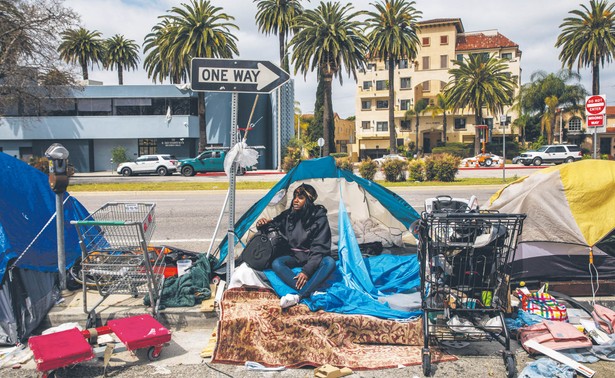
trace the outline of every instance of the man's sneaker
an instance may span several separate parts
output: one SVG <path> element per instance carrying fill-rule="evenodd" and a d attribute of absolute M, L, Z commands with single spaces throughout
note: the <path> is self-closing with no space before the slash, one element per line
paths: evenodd
<path fill-rule="evenodd" d="M 284 309 L 298 304 L 300 300 L 300 298 L 298 294 L 287 294 L 280 298 L 280 307 Z"/>

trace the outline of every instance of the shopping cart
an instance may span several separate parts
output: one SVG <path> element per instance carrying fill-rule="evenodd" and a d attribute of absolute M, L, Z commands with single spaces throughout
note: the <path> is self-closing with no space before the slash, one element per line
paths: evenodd
<path fill-rule="evenodd" d="M 431 374 L 431 363 L 430 342 L 450 341 L 497 340 L 506 348 L 503 355 L 508 377 L 514 376 L 516 371 L 514 354 L 510 350 L 510 336 L 504 321 L 504 314 L 509 308 L 509 284 L 512 260 L 525 215 L 515 214 L 457 212 L 424 212 L 419 225 L 419 248 L 424 335 L 423 370 L 425 377 Z"/>
<path fill-rule="evenodd" d="M 151 300 L 152 314 L 157 317 L 161 289 L 163 284 L 165 264 L 164 254 L 147 247 L 155 228 L 154 203 L 107 203 L 82 221 L 70 221 L 76 226 L 79 236 L 82 253 L 81 270 L 84 312 L 88 315 L 88 327 L 94 325 L 96 320 L 96 309 L 110 294 L 128 294 L 136 297 L 142 294 L 148 294 Z M 94 281 L 101 298 L 96 304 L 88 309 L 87 296 L 87 282 Z"/>

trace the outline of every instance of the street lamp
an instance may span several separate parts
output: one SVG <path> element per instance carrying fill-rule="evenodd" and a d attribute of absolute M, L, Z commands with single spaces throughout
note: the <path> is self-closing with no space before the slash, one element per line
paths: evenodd
<path fill-rule="evenodd" d="M 59 287 L 61 291 L 66 291 L 66 266 L 65 251 L 64 228 L 64 215 L 63 202 L 64 194 L 69 183 L 69 178 L 67 168 L 69 153 L 65 147 L 58 143 L 54 143 L 46 150 L 45 155 L 49 160 L 49 181 L 51 189 L 56 193 L 56 223 L 58 268 L 59 276 Z"/>
<path fill-rule="evenodd" d="M 505 176 L 506 152 L 506 143 L 505 139 L 506 137 L 506 133 L 507 117 L 505 114 L 501 114 L 503 115 L 500 115 L 500 123 L 502 127 L 503 131 L 503 167 L 503 181 L 505 184 L 506 180 Z"/>

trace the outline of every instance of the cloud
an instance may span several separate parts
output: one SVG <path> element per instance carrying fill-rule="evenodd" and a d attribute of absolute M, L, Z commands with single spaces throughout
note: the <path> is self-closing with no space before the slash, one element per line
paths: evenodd
<path fill-rule="evenodd" d="M 560 31 L 559 26 L 570 10 L 579 9 L 579 0 L 554 0 L 548 1 L 526 0 L 509 1 L 503 0 L 486 1 L 482 0 L 416 0 L 416 8 L 423 12 L 423 20 L 438 18 L 460 18 L 466 31 L 474 31 L 495 29 L 519 45 L 522 52 L 521 66 L 523 71 L 522 82 L 528 82 L 531 74 L 539 70 L 555 72 L 562 68 L 558 58 L 559 51 L 553 46 Z M 101 31 L 106 38 L 119 33 L 142 44 L 145 37 L 158 22 L 158 18 L 174 6 L 180 6 L 176 0 L 66 0 L 65 5 L 71 7 L 81 15 L 81 24 L 88 29 Z M 212 0 L 213 5 L 223 8 L 224 12 L 235 17 L 234 23 L 241 28 L 235 33 L 238 38 L 239 58 L 249 60 L 269 60 L 279 65 L 277 36 L 266 36 L 259 32 L 255 23 L 256 5 L 252 0 Z M 355 114 L 356 83 L 344 73 L 344 85 L 333 84 L 333 108 L 344 118 Z M 295 76 L 295 96 L 304 114 L 313 112 L 317 84 L 315 74 L 309 73 L 305 79 L 301 73 Z M 601 68 L 601 91 L 607 94 L 608 104 L 615 104 L 615 70 L 608 66 Z M 142 68 L 136 72 L 125 72 L 125 84 L 152 84 Z M 107 84 L 117 84 L 117 73 L 94 69 L 89 76 L 94 80 L 100 80 Z M 343 0 L 342 2 L 351 2 L 356 10 L 369 10 L 374 0 Z M 591 71 L 583 68 L 580 72 L 583 77 L 582 84 L 591 92 Z M 315 8 L 320 1 L 302 2 L 306 8 Z"/>

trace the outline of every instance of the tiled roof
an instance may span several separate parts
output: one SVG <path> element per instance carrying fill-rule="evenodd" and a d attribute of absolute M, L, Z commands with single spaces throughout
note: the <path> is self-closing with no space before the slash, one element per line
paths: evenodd
<path fill-rule="evenodd" d="M 498 32 L 496 35 L 487 35 L 483 33 L 477 33 L 461 35 L 457 35 L 456 50 L 459 51 L 476 50 L 493 48 L 512 47 L 518 47 L 520 46 Z"/>

